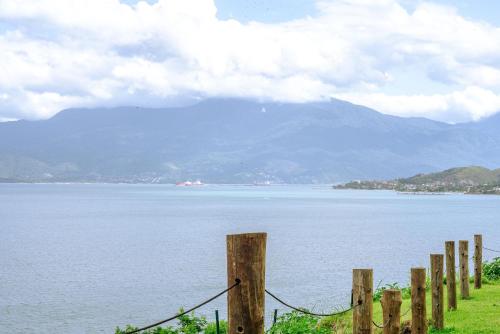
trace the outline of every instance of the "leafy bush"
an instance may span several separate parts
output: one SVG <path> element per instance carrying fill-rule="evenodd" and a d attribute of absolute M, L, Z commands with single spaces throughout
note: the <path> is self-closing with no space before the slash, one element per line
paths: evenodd
<path fill-rule="evenodd" d="M 331 329 L 324 327 L 320 325 L 319 318 L 314 316 L 302 314 L 296 311 L 284 314 L 278 318 L 276 323 L 266 332 L 269 334 L 331 334 Z"/>
<path fill-rule="evenodd" d="M 170 326 L 166 327 L 158 327 L 148 330 L 142 332 L 142 334 L 196 334 L 201 333 L 208 334 L 212 334 L 216 332 L 215 327 L 215 323 L 209 325 L 205 317 L 197 317 L 193 314 L 180 316 L 177 320 L 178 320 L 178 326 L 175 328 Z M 130 331 L 137 329 L 137 327 L 133 327 L 129 325 L 123 330 L 119 329 L 121 328 L 116 328 L 115 334 L 125 334 Z M 222 331 L 222 321 L 221 324 L 221 333 L 226 333 Z M 180 309 L 179 313 L 183 313 L 183 309 Z"/>
<path fill-rule="evenodd" d="M 489 262 L 487 262 L 483 263 L 483 270 L 484 276 L 488 279 L 493 281 L 498 280 L 500 280 L 500 257 L 498 257 Z"/>
<path fill-rule="evenodd" d="M 495 281 L 489 279 L 483 275 L 481 280 L 482 284 L 492 284 L 492 281 Z M 472 276 L 469 278 L 469 282 L 472 284 L 473 284 L 475 280 L 474 276 Z M 457 278 L 457 282 L 459 279 L 460 278 Z"/>
<path fill-rule="evenodd" d="M 190 314 L 192 315 L 184 315 L 178 318 L 180 327 L 179 329 L 180 333 L 185 334 L 195 334 L 200 333 L 206 328 L 207 324 L 206 318 L 204 317 L 195 317 L 194 314 Z M 182 308 L 179 312 L 183 312 Z"/>
<path fill-rule="evenodd" d="M 320 321 L 320 327 L 329 329 L 328 333 L 343 334 L 352 333 L 352 323 L 351 321 L 352 317 L 348 314 L 341 314 L 343 315 L 338 315 L 322 318 Z"/>
<path fill-rule="evenodd" d="M 211 322 L 210 324 L 209 322 L 204 330 L 204 334 L 216 334 L 216 324 L 215 322 Z M 226 334 L 227 332 L 227 322 L 223 320 L 220 320 L 219 323 L 219 329 L 220 334 Z"/>
<path fill-rule="evenodd" d="M 175 329 L 171 327 L 161 328 L 163 327 L 157 327 L 152 329 L 141 332 L 143 334 L 175 334 L 180 333 Z M 132 327 L 134 326 L 127 325 L 125 329 L 121 330 L 120 328 L 116 328 L 115 334 L 124 334 L 134 330 L 139 329 L 136 327 Z"/>

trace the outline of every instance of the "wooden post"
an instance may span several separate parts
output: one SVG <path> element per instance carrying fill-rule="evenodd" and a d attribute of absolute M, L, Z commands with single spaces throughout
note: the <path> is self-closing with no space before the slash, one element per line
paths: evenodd
<path fill-rule="evenodd" d="M 265 293 L 265 265 L 266 245 L 267 233 L 251 233 L 247 234 L 227 235 L 227 264 L 228 286 L 232 286 L 238 278 L 241 282 L 239 285 L 228 292 L 228 334 L 239 334 L 243 333 L 252 334 L 264 334 L 264 315 Z"/>
<path fill-rule="evenodd" d="M 457 310 L 456 289 L 456 281 L 455 262 L 456 264 L 455 257 L 455 241 L 445 241 L 446 265 L 446 278 L 447 292 L 448 310 Z"/>
<path fill-rule="evenodd" d="M 353 334 L 373 334 L 373 329 L 372 325 L 373 321 L 373 269 L 353 269 L 353 284 L 352 288 L 354 305 L 353 314 Z"/>
<path fill-rule="evenodd" d="M 481 289 L 482 285 L 482 235 L 476 234 L 478 235 L 474 235 L 475 248 L 474 253 L 474 265 L 475 263 L 474 272 L 475 270 L 474 279 L 474 285 L 475 289 Z"/>
<path fill-rule="evenodd" d="M 426 302 L 426 268 L 411 268 L 411 308 L 412 312 L 411 333 L 414 334 L 427 334 Z"/>
<path fill-rule="evenodd" d="M 402 301 L 402 296 L 400 290 L 393 289 L 389 289 L 384 291 L 381 301 L 383 312 L 383 334 L 400 334 L 401 325 L 400 320 L 400 313 Z"/>
<path fill-rule="evenodd" d="M 460 277 L 460 290 L 462 299 L 468 299 L 470 295 L 469 294 L 469 275 L 468 252 L 468 240 L 459 240 L 459 255 Z"/>
<path fill-rule="evenodd" d="M 444 259 L 442 254 L 430 254 L 431 268 L 431 273 L 432 301 L 432 323 L 434 328 L 439 329 L 444 329 L 444 306 L 443 283 L 443 267 Z"/>

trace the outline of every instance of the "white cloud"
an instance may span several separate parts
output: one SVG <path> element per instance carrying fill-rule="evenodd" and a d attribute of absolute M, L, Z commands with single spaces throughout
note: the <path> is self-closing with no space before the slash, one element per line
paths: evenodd
<path fill-rule="evenodd" d="M 425 117 L 444 121 L 463 122 L 471 120 L 478 120 L 484 117 L 490 116 L 500 110 L 500 96 L 488 90 L 473 85 L 462 90 L 446 94 L 424 95 L 389 95 L 382 93 L 369 93 L 363 94 L 351 93 L 339 94 L 337 97 L 357 104 L 366 105 L 378 110 L 384 110 L 386 113 L 400 116 Z"/>
<path fill-rule="evenodd" d="M 318 1 L 319 16 L 272 24 L 253 22 L 244 24 L 235 20 L 219 20 L 216 15 L 217 10 L 212 0 L 161 0 L 151 5 L 145 2 L 130 6 L 115 0 L 28 0 L 20 1 L 0 0 L 0 18 L 9 28 L 0 33 L 0 97 L 0 118 L 46 118 L 63 108 L 131 103 L 138 105 L 154 103 L 160 105 L 170 98 L 181 96 L 245 96 L 295 102 L 324 99 L 330 96 L 341 97 L 373 107 L 383 112 L 406 116 L 424 116 L 447 121 L 478 119 L 500 110 L 500 28 L 466 19 L 451 8 L 424 2 L 418 5 L 414 12 L 408 12 L 395 0 L 352 0 Z M 449 85 L 449 91 L 423 96 L 418 90 L 425 82 L 407 84 L 407 93 L 393 95 L 386 89 L 389 83 L 398 83 L 397 70 L 419 66 L 429 80 Z"/>

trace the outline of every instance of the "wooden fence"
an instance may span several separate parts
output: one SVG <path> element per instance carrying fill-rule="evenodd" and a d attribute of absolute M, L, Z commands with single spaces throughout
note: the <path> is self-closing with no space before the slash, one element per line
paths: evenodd
<path fill-rule="evenodd" d="M 228 334 L 264 334 L 265 295 L 266 297 L 265 279 L 266 233 L 227 235 L 227 262 L 228 284 L 232 285 L 238 279 L 242 282 L 235 288 L 228 291 Z M 373 320 L 373 269 L 353 269 L 352 278 L 352 322 L 353 334 L 372 334 L 375 327 L 383 328 L 383 334 L 400 334 L 401 306 L 402 302 L 401 291 L 392 289 L 383 291 L 381 302 L 384 322 L 380 325 L 375 324 Z M 437 329 L 444 329 L 444 277 L 446 277 L 447 299 L 447 310 L 457 310 L 455 268 L 455 241 L 445 241 L 443 254 L 430 254 L 430 283 L 432 315 L 430 324 Z M 428 332 L 426 306 L 426 268 L 411 268 L 411 334 L 422 334 Z M 469 298 L 469 267 L 468 240 L 459 240 L 460 295 L 463 300 Z M 474 289 L 481 289 L 482 265 L 482 235 L 474 235 Z"/>
<path fill-rule="evenodd" d="M 381 299 L 383 324 L 376 324 L 373 320 L 373 297 L 375 292 L 373 286 L 373 270 L 369 268 L 352 270 L 352 288 L 350 308 L 330 314 L 313 313 L 288 304 L 266 289 L 265 284 L 266 233 L 248 233 L 227 236 L 227 271 L 228 287 L 216 295 L 181 313 L 150 325 L 128 331 L 127 334 L 135 334 L 179 318 L 205 305 L 227 293 L 228 309 L 228 334 L 265 334 L 265 300 L 266 294 L 287 307 L 303 313 L 318 316 L 340 315 L 352 310 L 352 322 L 353 334 L 372 334 L 375 327 L 383 329 L 383 334 L 399 334 L 401 329 L 401 316 L 402 293 L 395 289 L 384 290 Z M 457 309 L 457 291 L 455 267 L 455 241 L 446 241 L 444 245 L 444 254 L 430 254 L 430 281 L 432 316 L 431 323 L 434 328 L 441 329 L 445 328 L 444 315 L 444 279 L 446 266 L 447 294 L 447 310 L 452 311 Z M 411 334 L 424 334 L 428 332 L 428 322 L 426 308 L 426 299 L 427 281 L 425 268 L 411 268 L 411 306 L 403 315 L 411 311 Z M 459 240 L 459 247 L 460 295 L 462 299 L 470 298 L 468 240 Z M 498 253 L 499 251 L 483 247 L 481 235 L 474 235 L 474 289 L 481 289 L 482 267 L 482 249 Z M 219 334 L 219 314 L 216 310 L 216 329 Z M 277 318 L 277 310 L 274 311 L 273 325 Z"/>

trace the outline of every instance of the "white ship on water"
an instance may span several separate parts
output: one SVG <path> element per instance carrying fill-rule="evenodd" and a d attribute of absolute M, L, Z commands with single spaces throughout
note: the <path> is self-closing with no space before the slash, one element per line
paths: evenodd
<path fill-rule="evenodd" d="M 176 186 L 200 186 L 204 185 L 200 180 L 192 181 L 188 181 L 190 180 L 176 183 Z"/>

